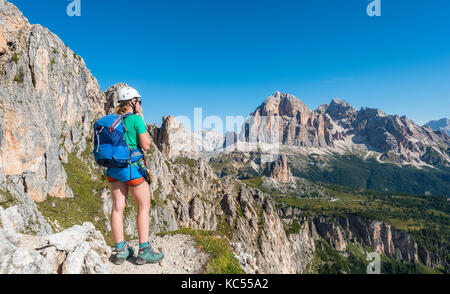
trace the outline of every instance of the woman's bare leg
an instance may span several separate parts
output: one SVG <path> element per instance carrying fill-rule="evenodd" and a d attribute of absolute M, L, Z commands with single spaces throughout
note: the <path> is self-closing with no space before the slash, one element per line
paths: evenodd
<path fill-rule="evenodd" d="M 116 243 L 120 243 L 124 241 L 123 218 L 123 213 L 125 208 L 128 195 L 128 185 L 123 182 L 117 181 L 110 183 L 113 201 L 111 219 L 111 227 L 112 233 L 116 242 Z"/>
<path fill-rule="evenodd" d="M 150 215 L 151 202 L 150 197 L 149 183 L 145 182 L 137 186 L 130 186 L 130 191 L 138 207 L 137 221 L 137 225 L 139 238 L 139 243 L 144 243 L 148 242 L 149 237 Z"/>

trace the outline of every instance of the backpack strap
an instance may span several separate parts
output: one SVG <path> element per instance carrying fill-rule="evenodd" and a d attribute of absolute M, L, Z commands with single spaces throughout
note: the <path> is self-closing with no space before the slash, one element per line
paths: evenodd
<path fill-rule="evenodd" d="M 127 143 L 128 148 L 130 151 L 130 162 L 133 157 L 137 157 L 142 156 L 144 155 L 143 151 L 139 147 L 135 149 L 131 149 Z M 127 113 L 123 115 L 122 114 L 121 122 L 126 133 L 127 129 L 124 123 L 124 119 L 130 116 L 137 115 L 132 113 L 131 113 Z M 131 169 L 130 170 L 130 178 L 131 176 Z M 131 167 L 131 165 L 129 166 Z"/>
<path fill-rule="evenodd" d="M 122 116 L 123 118 L 124 119 L 130 116 L 134 115 L 136 114 L 131 113 L 127 113 Z"/>
<path fill-rule="evenodd" d="M 121 120 L 122 116 L 121 114 L 118 119 L 110 126 L 109 132 L 111 133 L 113 129 L 116 129 L 118 125 L 118 122 Z"/>
<path fill-rule="evenodd" d="M 133 114 L 131 113 L 127 113 L 123 115 L 121 115 L 121 122 L 125 132 L 124 131 L 124 135 L 126 131 L 127 133 L 127 129 L 124 123 L 124 119 Z M 131 160 L 133 151 L 128 145 L 125 139 L 125 142 L 130 152 L 129 161 L 130 177 L 130 181 L 131 179 L 132 174 L 131 165 Z"/>
<path fill-rule="evenodd" d="M 122 116 L 122 124 L 125 131 L 127 131 L 127 129 L 125 125 L 123 120 L 128 117 L 134 115 L 133 113 L 127 113 L 123 115 Z"/>

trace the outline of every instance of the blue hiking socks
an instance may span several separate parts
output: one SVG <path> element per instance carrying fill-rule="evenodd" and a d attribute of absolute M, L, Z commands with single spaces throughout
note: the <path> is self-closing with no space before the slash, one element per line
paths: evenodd
<path fill-rule="evenodd" d="M 116 247 L 118 251 L 119 250 L 123 248 L 125 246 L 126 242 L 124 241 L 120 242 L 122 243 L 116 243 Z"/>
<path fill-rule="evenodd" d="M 141 249 L 149 245 L 149 242 L 145 242 L 147 243 L 140 243 L 139 248 Z"/>
<path fill-rule="evenodd" d="M 117 250 L 121 250 L 126 244 L 126 243 L 127 242 L 123 241 L 120 243 L 116 243 L 116 246 Z M 145 242 L 147 243 L 141 243 L 139 244 L 139 248 L 141 249 L 148 246 L 149 244 L 149 242 Z"/>

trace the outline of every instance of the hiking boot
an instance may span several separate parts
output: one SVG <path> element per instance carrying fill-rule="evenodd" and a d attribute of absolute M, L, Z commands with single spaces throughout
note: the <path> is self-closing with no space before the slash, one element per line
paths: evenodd
<path fill-rule="evenodd" d="M 112 262 L 117 265 L 119 265 L 123 264 L 124 261 L 130 258 L 134 255 L 134 248 L 125 244 L 122 249 L 118 250 L 116 247 L 114 251 L 115 254 L 113 255 Z"/>
<path fill-rule="evenodd" d="M 149 245 L 145 247 L 140 249 L 139 252 L 138 256 L 136 260 L 136 264 L 141 265 L 145 264 L 146 263 L 158 263 L 164 256 L 164 254 L 153 251 L 153 250 L 150 244 Z"/>

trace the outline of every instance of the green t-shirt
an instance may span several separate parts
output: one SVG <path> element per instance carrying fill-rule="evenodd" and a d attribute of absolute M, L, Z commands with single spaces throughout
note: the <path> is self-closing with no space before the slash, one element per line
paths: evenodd
<path fill-rule="evenodd" d="M 125 133 L 125 138 L 126 142 L 131 149 L 135 149 L 138 148 L 139 144 L 139 138 L 138 136 L 142 134 L 147 132 L 146 127 L 146 125 L 143 119 L 140 115 L 131 115 L 124 119 L 124 123 L 127 130 Z"/>

